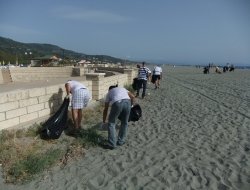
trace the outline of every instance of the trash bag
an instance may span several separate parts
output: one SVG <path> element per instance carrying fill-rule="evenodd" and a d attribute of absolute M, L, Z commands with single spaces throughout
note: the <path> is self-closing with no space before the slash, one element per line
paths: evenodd
<path fill-rule="evenodd" d="M 134 78 L 133 80 L 132 87 L 135 91 L 136 90 L 138 89 L 138 78 Z"/>
<path fill-rule="evenodd" d="M 151 79 L 151 81 L 154 85 L 156 81 L 158 76 L 154 75 L 153 75 Z"/>
<path fill-rule="evenodd" d="M 130 116 L 128 121 L 131 122 L 129 121 L 134 121 L 132 122 L 137 121 L 141 118 L 142 115 L 142 111 L 141 108 L 139 104 L 135 104 L 132 108 L 131 106 Z"/>
<path fill-rule="evenodd" d="M 56 113 L 49 118 L 46 122 L 42 124 L 42 128 L 40 133 L 40 137 L 43 139 L 58 139 L 61 135 L 64 129 L 66 129 L 66 127 L 68 116 L 68 110 L 69 102 L 70 102 L 69 98 L 64 98 L 63 104 L 61 106 Z"/>
<path fill-rule="evenodd" d="M 138 121 L 142 115 L 142 112 L 141 108 L 139 104 L 136 104 L 132 107 L 131 108 L 128 122 L 133 121 Z M 118 119 L 121 120 L 121 116 L 118 116 Z"/>
<path fill-rule="evenodd" d="M 203 73 L 206 74 L 210 73 L 209 72 L 209 67 L 204 67 Z"/>

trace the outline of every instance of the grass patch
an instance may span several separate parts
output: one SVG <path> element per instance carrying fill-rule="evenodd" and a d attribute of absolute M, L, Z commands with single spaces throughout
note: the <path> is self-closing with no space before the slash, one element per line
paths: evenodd
<path fill-rule="evenodd" d="M 66 130 L 58 140 L 44 140 L 40 139 L 39 132 L 42 126 L 39 124 L 35 124 L 25 129 L 11 130 L 4 130 L 0 131 L 0 163 L 2 166 L 3 176 L 6 183 L 12 183 L 14 184 L 27 182 L 44 171 L 47 170 L 56 165 L 63 167 L 71 161 L 83 156 L 86 149 L 92 146 L 96 146 L 103 135 L 98 129 L 98 125 L 102 119 L 103 106 L 99 105 L 91 109 L 90 108 L 83 110 L 83 118 L 82 125 L 84 128 L 79 131 L 75 136 L 67 135 Z M 68 121 L 69 128 L 72 127 L 72 121 Z"/>
<path fill-rule="evenodd" d="M 98 145 L 99 142 L 102 137 L 97 131 L 97 130 L 93 128 L 88 128 L 90 129 L 83 129 L 79 132 L 77 140 L 77 144 L 78 143 L 84 146 L 85 147 L 95 146 Z"/>
<path fill-rule="evenodd" d="M 40 153 L 36 154 L 28 154 L 26 158 L 22 159 L 21 159 L 17 162 L 14 163 L 8 170 L 6 182 L 13 183 L 24 182 L 29 180 L 33 178 L 34 175 L 40 173 L 51 166 L 59 161 L 63 154 L 63 151 L 59 149 L 55 149 L 57 150 L 47 150 L 44 154 Z M 46 156 L 43 155 L 45 154 Z"/>

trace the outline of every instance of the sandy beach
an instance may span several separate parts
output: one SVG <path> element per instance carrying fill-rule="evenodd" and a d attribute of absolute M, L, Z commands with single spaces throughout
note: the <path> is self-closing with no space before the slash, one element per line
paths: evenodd
<path fill-rule="evenodd" d="M 216 75 L 212 70 L 209 74 L 203 74 L 202 68 L 188 67 L 179 67 L 163 66 L 163 78 L 160 89 L 155 90 L 153 84 L 148 85 L 147 93 L 150 93 L 143 100 L 138 97 L 137 102 L 142 106 L 143 116 L 138 122 L 130 123 L 126 144 L 114 150 L 107 150 L 97 147 L 88 149 L 85 156 L 79 160 L 70 163 L 63 168 L 57 167 L 45 172 L 29 183 L 22 185 L 5 184 L 0 177 L 0 189 L 7 190 L 50 190 L 60 190 L 64 189 L 73 190 L 104 190 L 149 190 L 154 189 L 187 190 L 195 189 L 218 190 L 250 190 L 250 70 L 237 70 Z"/>

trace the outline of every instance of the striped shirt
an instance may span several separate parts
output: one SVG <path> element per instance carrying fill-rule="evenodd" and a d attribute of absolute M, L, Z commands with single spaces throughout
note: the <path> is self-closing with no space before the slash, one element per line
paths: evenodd
<path fill-rule="evenodd" d="M 147 67 L 140 67 L 138 71 L 138 77 L 139 81 L 140 79 L 147 80 L 148 76 L 151 72 Z"/>

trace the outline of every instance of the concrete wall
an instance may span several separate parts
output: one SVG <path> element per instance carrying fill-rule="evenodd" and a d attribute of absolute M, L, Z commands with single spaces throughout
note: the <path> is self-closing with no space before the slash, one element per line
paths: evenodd
<path fill-rule="evenodd" d="M 0 93 L 0 130 L 20 125 L 25 125 L 26 122 L 35 122 L 42 118 L 48 117 L 57 111 L 66 95 L 64 84 L 58 84 L 58 85 L 36 88 L 20 90 L 15 90 L 10 92 Z M 124 74 L 119 74 L 108 77 L 105 77 L 105 73 L 90 73 L 86 74 L 86 80 L 80 82 L 84 84 L 89 90 L 92 96 L 92 101 L 100 100 L 105 97 L 105 96 L 108 91 L 108 87 L 111 85 L 117 84 L 121 86 L 132 84 L 133 79 L 136 75 L 137 72 L 132 69 L 123 69 Z"/>
<path fill-rule="evenodd" d="M 92 93 L 93 99 L 98 100 L 102 99 L 106 94 L 110 85 L 113 85 L 118 84 L 118 86 L 125 87 L 123 86 L 132 84 L 133 80 L 133 78 L 137 76 L 137 71 L 136 71 L 132 69 L 123 69 L 123 73 L 125 74 L 117 74 L 112 76 L 106 77 L 105 73 L 90 73 L 86 74 L 86 79 L 92 81 Z"/>
<path fill-rule="evenodd" d="M 61 78 L 73 76 L 77 76 L 75 75 L 73 75 L 73 71 L 72 67 L 12 67 L 14 68 L 10 68 L 10 74 L 12 78 L 12 81 L 15 82 L 19 81 L 25 82 L 37 80 L 43 80 L 53 78 Z"/>
<path fill-rule="evenodd" d="M 10 75 L 10 70 L 6 68 L 4 69 L 0 69 L 0 84 L 9 83 L 13 82 L 12 81 L 11 74 Z"/>
<path fill-rule="evenodd" d="M 36 120 L 40 118 L 47 117 L 54 113 L 58 110 L 63 101 L 63 99 L 66 95 L 64 84 L 55 85 L 46 87 L 28 89 L 24 90 L 17 90 L 5 93 L 0 93 L 0 130 L 4 129 L 18 125 L 23 124 L 30 121 Z M 81 82 L 92 91 L 92 81 L 79 81 Z"/>

